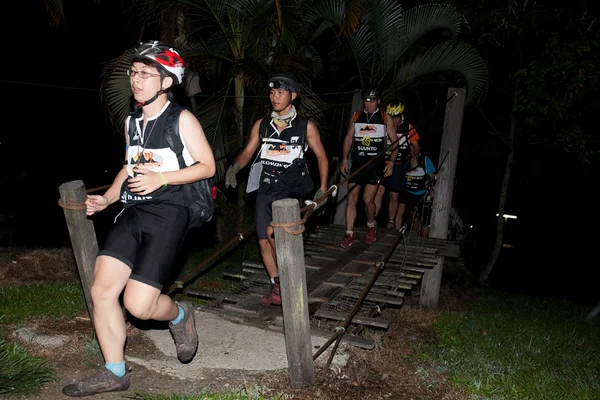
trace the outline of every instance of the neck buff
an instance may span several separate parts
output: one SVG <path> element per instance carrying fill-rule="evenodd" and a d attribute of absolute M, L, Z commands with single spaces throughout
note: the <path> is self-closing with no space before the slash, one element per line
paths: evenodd
<path fill-rule="evenodd" d="M 294 105 L 292 105 L 292 106 L 288 113 L 284 115 L 281 116 L 276 113 L 278 112 L 272 111 L 271 116 L 272 117 L 275 124 L 280 128 L 284 128 L 288 126 L 290 122 L 296 115 L 296 110 Z"/>

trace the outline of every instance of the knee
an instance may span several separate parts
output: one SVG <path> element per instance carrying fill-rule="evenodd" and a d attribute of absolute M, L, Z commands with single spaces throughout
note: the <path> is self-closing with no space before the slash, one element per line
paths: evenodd
<path fill-rule="evenodd" d="M 347 197 L 347 204 L 350 205 L 354 205 L 357 203 L 358 199 L 358 190 L 356 189 L 352 190 L 350 190 Z"/>
<path fill-rule="evenodd" d="M 269 239 L 260 239 L 259 242 L 259 244 L 261 251 L 269 251 L 271 250 L 271 246 L 268 240 Z"/>
<path fill-rule="evenodd" d="M 400 195 L 396 192 L 391 192 L 390 195 L 390 200 L 394 202 L 398 202 L 399 196 Z"/>
<path fill-rule="evenodd" d="M 124 305 L 127 310 L 131 315 L 140 320 L 147 320 L 152 319 L 152 316 L 155 310 L 149 303 L 143 302 L 133 296 L 125 294 L 123 299 Z"/>
<path fill-rule="evenodd" d="M 114 290 L 109 286 L 111 285 L 101 284 L 94 282 L 90 289 L 90 294 L 92 301 L 92 305 L 100 305 L 109 301 L 113 301 L 118 298 L 120 293 L 116 293 L 116 290 Z"/>
<path fill-rule="evenodd" d="M 274 238 L 274 228 L 272 226 L 268 226 L 267 229 L 267 240 L 273 240 Z"/>

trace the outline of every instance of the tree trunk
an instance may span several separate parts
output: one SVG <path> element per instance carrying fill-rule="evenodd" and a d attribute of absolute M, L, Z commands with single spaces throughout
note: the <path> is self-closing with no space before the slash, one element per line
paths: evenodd
<path fill-rule="evenodd" d="M 503 180 L 500 192 L 498 207 L 497 211 L 498 215 L 497 219 L 496 236 L 496 241 L 489 259 L 480 276 L 478 283 L 483 285 L 487 280 L 492 271 L 502 249 L 503 245 L 503 237 L 505 218 L 503 217 L 504 213 L 505 205 L 514 157 L 514 142 L 516 119 L 515 109 L 517 98 L 517 91 L 515 88 L 513 102 L 513 110 L 510 117 L 510 126 L 507 139 L 508 152 L 506 162 Z"/>
<path fill-rule="evenodd" d="M 244 129 L 243 118 L 244 96 L 244 88 L 243 75 L 242 73 L 238 73 L 235 78 L 235 93 L 236 111 L 235 116 L 237 128 L 237 134 L 239 146 L 243 146 L 244 142 Z M 237 201 L 237 208 L 236 231 L 241 232 L 243 228 L 243 223 L 246 195 L 245 189 L 246 187 L 246 182 L 239 182 L 238 186 Z"/>

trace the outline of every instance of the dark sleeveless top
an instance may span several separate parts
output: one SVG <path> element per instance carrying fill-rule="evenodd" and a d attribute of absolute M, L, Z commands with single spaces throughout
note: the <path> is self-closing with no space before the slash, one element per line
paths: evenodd
<path fill-rule="evenodd" d="M 307 146 L 307 139 L 306 141 L 308 119 L 298 116 L 292 119 L 289 126 L 279 132 L 273 120 L 266 118 L 262 120 L 259 129 L 259 134 L 261 142 L 259 158 L 262 165 L 262 171 L 259 189 L 259 193 L 264 193 L 269 191 L 269 186 L 277 184 L 281 176 L 292 163 L 295 159 L 304 158 L 305 151 Z"/>
<path fill-rule="evenodd" d="M 129 178 L 134 176 L 133 168 L 137 165 L 144 166 L 154 172 L 163 172 L 179 170 L 179 165 L 176 154 L 170 148 L 165 138 L 166 126 L 169 107 L 173 106 L 168 102 L 156 118 L 148 120 L 145 129 L 142 131 L 143 117 L 141 111 L 128 118 L 135 118 L 132 125 L 128 119 L 127 126 L 135 125 L 135 131 L 128 131 L 129 143 L 126 150 L 127 158 L 125 162 Z M 122 184 L 120 200 L 125 208 L 138 204 L 153 204 L 162 203 L 180 206 L 185 206 L 186 202 L 180 185 L 174 185 L 162 186 L 153 192 L 146 195 L 137 194 L 130 191 L 127 178 Z M 183 155 L 187 165 L 194 163 L 184 145 Z"/>
<path fill-rule="evenodd" d="M 354 123 L 354 136 L 351 157 L 353 164 L 353 169 L 355 164 L 362 165 L 373 157 L 382 152 L 385 148 L 387 134 L 386 129 L 386 123 L 381 111 L 379 110 L 371 114 L 362 111 Z M 382 156 L 380 162 L 385 161 Z"/>

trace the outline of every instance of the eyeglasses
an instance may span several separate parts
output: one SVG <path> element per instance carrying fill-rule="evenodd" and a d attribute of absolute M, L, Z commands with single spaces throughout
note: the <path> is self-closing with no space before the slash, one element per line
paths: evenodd
<path fill-rule="evenodd" d="M 375 102 L 379 100 L 379 98 L 375 97 L 366 97 L 364 100 L 367 102 Z"/>
<path fill-rule="evenodd" d="M 127 73 L 127 75 L 131 78 L 135 77 L 135 75 L 142 79 L 147 79 L 151 77 L 157 77 L 161 75 L 159 74 L 153 74 L 146 71 L 141 70 L 143 71 L 128 70 Z"/>

